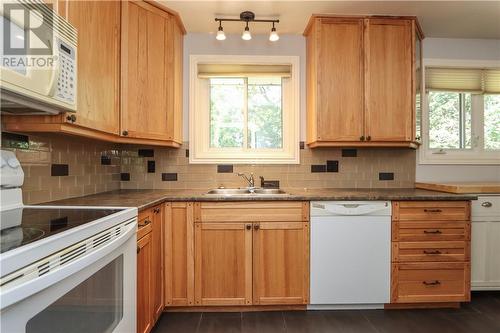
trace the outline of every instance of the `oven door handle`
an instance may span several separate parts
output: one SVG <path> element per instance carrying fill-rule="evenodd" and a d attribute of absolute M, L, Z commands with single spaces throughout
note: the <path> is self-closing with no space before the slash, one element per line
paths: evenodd
<path fill-rule="evenodd" d="M 88 267 L 110 254 L 124 244 L 132 237 L 135 245 L 136 240 L 137 218 L 120 224 L 121 233 L 113 239 L 99 247 L 94 244 L 95 250 L 89 249 L 82 255 L 65 263 L 62 254 L 66 254 L 66 258 L 70 257 L 67 251 L 80 248 L 86 243 L 87 247 L 95 243 L 97 239 L 103 239 L 103 235 L 107 232 L 111 234 L 117 230 L 117 225 L 52 255 L 4 277 L 0 280 L 1 286 L 0 296 L 2 300 L 0 309 L 2 310 L 47 288 L 54 285 L 58 282 Z M 42 265 L 50 265 L 48 272 L 40 272 L 43 270 Z M 73 251 L 72 255 L 77 255 L 77 251 Z"/>

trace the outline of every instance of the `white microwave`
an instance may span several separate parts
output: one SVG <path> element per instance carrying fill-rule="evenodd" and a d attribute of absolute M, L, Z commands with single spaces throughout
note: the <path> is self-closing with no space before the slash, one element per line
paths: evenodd
<path fill-rule="evenodd" d="M 2 38 L 0 48 L 0 66 L 1 110 L 3 114 L 55 114 L 68 111 L 76 113 L 77 107 L 77 30 L 42 1 L 36 0 L 12 0 L 3 2 L 0 6 L 0 31 Z"/>

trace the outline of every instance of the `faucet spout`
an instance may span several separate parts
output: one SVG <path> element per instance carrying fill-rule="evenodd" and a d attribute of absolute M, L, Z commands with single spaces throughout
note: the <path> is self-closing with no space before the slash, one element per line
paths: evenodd
<path fill-rule="evenodd" d="M 254 189 L 255 187 L 255 182 L 253 173 L 250 173 L 250 176 L 248 176 L 243 173 L 237 173 L 238 176 L 241 177 L 246 180 L 248 184 L 248 188 L 250 189 Z"/>

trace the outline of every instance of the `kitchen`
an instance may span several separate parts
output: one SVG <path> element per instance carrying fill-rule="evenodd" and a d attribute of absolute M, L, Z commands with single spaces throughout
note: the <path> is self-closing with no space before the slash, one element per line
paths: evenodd
<path fill-rule="evenodd" d="M 1 332 L 305 332 L 314 331 L 379 332 L 429 331 L 500 332 L 500 10 L 498 2 L 451 2 L 242 1 L 61 1 L 12 1 L 2 4 L 2 43 L 1 92 L 2 130 L 0 296 Z M 56 59 L 53 65 L 22 66 L 4 61 L 30 59 Z M 48 45 L 49 53 L 35 52 L 35 46 Z"/>

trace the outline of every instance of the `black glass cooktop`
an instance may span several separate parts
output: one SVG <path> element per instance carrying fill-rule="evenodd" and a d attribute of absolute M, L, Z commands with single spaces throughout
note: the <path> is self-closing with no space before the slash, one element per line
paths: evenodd
<path fill-rule="evenodd" d="M 70 229 L 93 221 L 120 211 L 120 209 L 86 209 L 64 208 L 20 208 L 1 212 L 0 253 L 2 253 L 50 236 L 57 234 Z"/>

